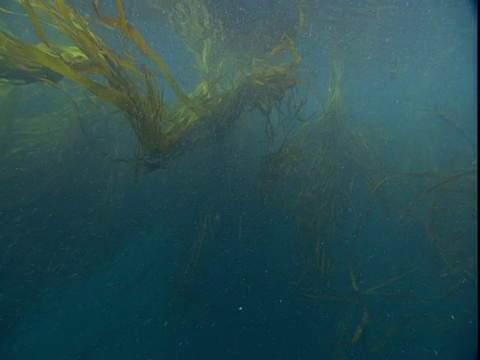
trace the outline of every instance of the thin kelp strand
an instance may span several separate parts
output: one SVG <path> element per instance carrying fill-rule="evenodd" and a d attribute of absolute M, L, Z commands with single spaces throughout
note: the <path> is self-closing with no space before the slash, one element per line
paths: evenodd
<path fill-rule="evenodd" d="M 21 3 L 24 8 L 38 35 L 42 41 L 43 42 L 48 45 L 49 44 L 46 36 L 41 25 L 36 13 L 35 12 L 32 6 L 28 0 L 22 0 Z"/>

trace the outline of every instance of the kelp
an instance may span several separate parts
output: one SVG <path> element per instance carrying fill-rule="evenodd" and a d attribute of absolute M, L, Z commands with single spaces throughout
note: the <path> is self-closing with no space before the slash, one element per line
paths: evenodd
<path fill-rule="evenodd" d="M 38 47 L 27 43 L 15 38 L 8 34 L 2 31 L 0 35 L 3 45 L 3 57 L 8 59 L 9 62 L 19 64 L 20 71 L 26 62 L 30 66 L 32 64 L 49 69 L 58 74 L 78 83 L 93 92 L 103 100 L 111 103 L 120 107 L 125 96 L 119 91 L 91 79 L 82 73 L 75 70 L 59 56 L 53 55 L 49 52 L 45 51 Z M 87 53 L 86 56 L 91 59 Z"/>
<path fill-rule="evenodd" d="M 200 260 L 204 251 L 205 245 L 208 239 L 212 240 L 213 236 L 211 214 L 210 212 L 206 212 L 202 223 L 198 232 L 198 236 L 193 240 L 189 249 L 187 258 L 184 269 L 180 273 L 180 278 L 178 281 L 177 296 L 181 293 L 186 291 L 186 289 L 190 286 L 196 271 L 199 265 Z"/>
<path fill-rule="evenodd" d="M 453 279 L 454 284 L 473 277 L 476 265 L 476 237 L 471 236 L 473 225 L 470 220 L 477 216 L 477 191 L 476 187 L 477 171 L 476 166 L 415 173 L 403 173 L 393 174 L 379 181 L 372 189 L 372 195 L 379 193 L 388 194 L 395 193 L 405 200 L 397 206 L 397 218 L 406 222 L 416 222 L 423 225 L 427 239 L 444 266 L 444 279 L 448 282 Z"/>
<path fill-rule="evenodd" d="M 75 142 L 75 137 L 76 114 L 70 112 L 62 111 L 57 113 L 51 113 L 25 118 L 11 117 L 2 121 L 6 128 L 1 133 L 2 138 L 5 138 L 3 143 L 4 149 L 0 157 L 1 160 L 14 161 L 21 164 L 29 163 L 29 169 L 45 166 L 49 162 L 55 162 L 65 156 L 69 156 L 69 151 Z M 42 159 L 39 163 L 38 159 Z"/>
<path fill-rule="evenodd" d="M 43 47 L 33 46 L 2 31 L 3 56 L 8 59 L 10 66 L 26 64 L 50 71 L 58 76 L 67 78 L 92 92 L 101 99 L 120 109 L 125 115 L 138 140 L 136 155 L 138 173 L 164 167 L 173 159 L 197 147 L 210 144 L 246 111 L 257 107 L 267 115 L 274 104 L 280 102 L 284 93 L 300 83 L 295 77 L 299 57 L 291 39 L 290 44 L 294 58 L 293 63 L 268 65 L 265 61 L 261 66 L 252 64 L 250 76 L 238 71 L 228 82 L 222 81 L 222 65 L 211 66 L 213 45 L 221 36 L 221 27 L 215 27 L 205 7 L 199 6 L 200 12 L 192 12 L 192 5 L 184 10 L 184 16 L 189 16 L 191 24 L 203 29 L 200 48 L 191 49 L 197 52 L 197 68 L 202 80 L 191 94 L 185 93 L 180 87 L 162 57 L 155 53 L 135 27 L 128 23 L 120 1 L 116 1 L 119 19 L 103 15 L 95 3 L 93 9 L 96 16 L 95 23 L 111 30 L 120 29 L 122 37 L 156 65 L 164 80 L 177 97 L 176 101 L 167 104 L 153 71 L 148 67 L 125 46 L 122 52 L 114 51 L 89 25 L 93 22 L 81 15 L 74 5 L 58 0 L 54 2 L 43 0 L 32 2 L 25 0 L 23 4 L 27 15 L 43 42 Z M 87 60 L 85 66 L 69 63 L 60 55 L 52 53 L 52 46 L 41 23 L 45 23 L 67 37 L 78 51 Z"/>
<path fill-rule="evenodd" d="M 26 89 L 22 87 L 4 84 L 0 89 L 9 90 L 3 107 L 0 95 L 0 109 L 2 113 L 0 124 L 0 141 L 2 149 L 0 159 L 4 165 L 28 169 L 28 172 L 49 171 L 52 177 L 56 176 L 54 172 L 64 172 L 60 165 L 69 166 L 71 157 L 75 157 L 75 151 L 84 138 L 79 115 L 93 121 L 96 116 L 92 110 L 92 102 L 82 94 L 71 95 L 55 86 L 48 84 L 43 84 Z M 41 105 L 41 112 L 35 111 Z M 25 103 L 31 106 L 25 107 Z"/>
<path fill-rule="evenodd" d="M 357 209 L 361 207 L 352 200 L 371 186 L 388 171 L 388 166 L 376 141 L 382 139 L 382 135 L 374 136 L 374 132 L 364 127 L 343 109 L 341 89 L 340 85 L 343 72 L 343 58 L 333 57 L 328 97 L 323 107 L 317 110 L 302 123 L 298 130 L 290 132 L 279 149 L 266 157 L 260 174 L 266 200 L 282 205 L 297 222 L 299 250 L 304 262 L 304 269 L 300 277 L 302 282 L 314 288 L 325 285 L 314 284 L 320 279 L 328 277 L 328 272 L 335 268 L 338 237 L 348 218 L 355 221 L 358 216 Z M 347 214 L 344 209 L 350 209 Z"/>
<path fill-rule="evenodd" d="M 174 6 L 173 11 L 168 12 L 168 24 L 176 33 L 182 41 L 185 47 L 195 57 L 195 66 L 202 81 L 200 85 L 207 86 L 211 79 L 224 75 L 224 68 L 228 60 L 234 60 L 228 56 L 226 50 L 225 37 L 225 33 L 222 22 L 212 16 L 207 7 L 201 0 L 194 0 L 192 1 L 177 1 Z"/>
<path fill-rule="evenodd" d="M 0 82 L 14 84 L 27 84 L 40 81 L 47 82 L 56 83 L 62 79 L 63 75 L 49 68 L 27 58 L 23 57 L 17 57 L 7 51 L 13 48 L 9 45 L 16 42 L 16 46 L 30 47 L 30 45 L 14 39 L 5 32 L 0 32 L 0 38 L 4 45 L 0 50 Z M 90 63 L 88 58 L 75 46 L 66 46 L 58 44 L 50 44 L 40 43 L 31 48 L 34 53 L 37 49 L 41 53 L 47 54 L 52 60 L 56 59 L 65 63 L 75 71 L 81 71 L 90 69 Z"/>
<path fill-rule="evenodd" d="M 198 229 L 197 233 L 189 243 L 190 243 L 185 260 L 182 264 L 182 268 L 178 271 L 175 283 L 175 289 L 172 296 L 172 300 L 170 304 L 169 313 L 163 327 L 167 327 L 167 331 L 177 331 L 179 326 L 185 321 L 185 317 L 188 317 L 188 312 L 191 306 L 191 293 L 193 290 L 193 283 L 198 271 L 201 266 L 201 260 L 205 258 L 205 253 L 207 246 L 207 241 L 212 241 L 214 236 L 212 226 L 211 211 L 206 211 L 204 215 L 201 224 Z"/>
<path fill-rule="evenodd" d="M 444 171 L 434 170 L 415 173 L 398 173 L 397 166 L 389 161 L 390 152 L 397 151 L 396 156 L 404 155 L 404 161 L 410 160 L 409 154 L 380 127 L 368 126 L 344 108 L 341 86 L 344 60 L 340 53 L 334 53 L 331 59 L 331 73 L 327 98 L 321 107 L 307 115 L 303 115 L 302 101 L 298 106 L 302 111 L 294 112 L 300 123 L 289 130 L 277 150 L 265 156 L 259 176 L 265 202 L 280 206 L 295 220 L 297 227 L 295 242 L 300 266 L 297 284 L 308 298 L 322 302 L 352 304 L 363 313 L 360 319 L 344 331 L 337 350 L 339 354 L 357 345 L 367 334 L 366 329 L 391 316 L 377 307 L 379 299 L 387 298 L 390 303 L 402 306 L 409 304 L 413 308 L 419 304 L 443 300 L 463 287 L 472 276 L 476 257 L 473 247 L 472 229 L 461 229 L 469 217 L 476 215 L 476 206 L 471 200 L 477 198 L 474 189 L 476 168 L 463 168 Z M 388 264 L 389 274 L 376 274 L 373 269 L 384 260 L 384 254 L 375 260 L 364 247 L 360 248 L 358 239 L 364 226 L 370 226 L 369 214 L 374 211 L 381 211 L 386 223 L 392 214 L 399 214 L 395 226 L 411 226 L 425 224 L 428 241 L 445 264 L 440 281 L 435 271 L 428 272 L 428 280 L 436 285 L 434 292 L 427 291 L 416 281 L 422 274 L 423 260 L 401 259 L 398 264 Z M 368 331 L 371 352 L 378 352 L 410 323 L 412 314 L 407 310 L 385 331 Z M 457 219 L 458 226 L 451 227 L 451 219 Z M 378 252 L 383 243 L 378 242 L 374 251 Z M 350 341 L 346 341 L 346 331 L 351 331 Z M 353 237 L 346 236 L 352 230 Z M 465 264 L 461 259 L 468 259 Z"/>

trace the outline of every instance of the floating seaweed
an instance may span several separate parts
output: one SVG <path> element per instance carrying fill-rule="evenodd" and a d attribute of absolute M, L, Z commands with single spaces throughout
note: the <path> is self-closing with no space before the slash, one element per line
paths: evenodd
<path fill-rule="evenodd" d="M 270 65 L 265 62 L 252 64 L 249 76 L 239 72 L 233 77 L 236 81 L 227 88 L 217 80 L 222 77 L 221 64 L 214 67 L 210 65 L 212 44 L 217 37 L 221 37 L 221 28 L 215 30 L 210 23 L 206 7 L 200 12 L 193 12 L 192 7 L 183 10 L 183 16 L 188 16 L 190 26 L 196 25 L 205 29 L 201 33 L 205 36 L 199 48 L 191 48 L 197 55 L 197 67 L 202 81 L 191 94 L 186 94 L 180 87 L 168 68 L 164 60 L 152 50 L 135 27 L 128 23 L 120 1 L 116 2 L 119 18 L 104 16 L 95 4 L 96 23 L 113 30 L 119 29 L 125 40 L 129 40 L 143 55 L 157 66 L 165 81 L 178 99 L 170 104 L 166 102 L 152 70 L 133 56 L 126 47 L 121 54 L 115 51 L 88 25 L 91 21 L 82 16 L 74 6 L 61 0 L 54 2 L 40 0 L 34 2 L 22 1 L 25 11 L 42 41 L 42 45 L 31 45 L 2 31 L 3 55 L 9 65 L 9 74 L 18 73 L 29 80 L 25 74 L 32 73 L 32 80 L 58 81 L 62 77 L 67 78 L 90 91 L 104 101 L 120 109 L 125 115 L 138 140 L 136 155 L 137 163 L 137 176 L 144 171 L 150 171 L 164 167 L 172 160 L 197 147 L 208 145 L 238 119 L 244 111 L 259 108 L 268 114 L 273 104 L 281 101 L 284 94 L 301 82 L 294 77 L 299 59 L 292 39 L 289 44 L 294 58 L 292 62 Z M 66 48 L 51 44 L 41 24 L 46 23 L 67 37 L 73 45 Z M 65 48 L 80 54 L 81 62 L 68 62 L 63 52 Z M 195 36 L 189 29 L 180 29 L 185 38 Z M 213 67 L 217 75 L 212 78 Z M 20 69 L 14 67 L 19 63 Z"/>

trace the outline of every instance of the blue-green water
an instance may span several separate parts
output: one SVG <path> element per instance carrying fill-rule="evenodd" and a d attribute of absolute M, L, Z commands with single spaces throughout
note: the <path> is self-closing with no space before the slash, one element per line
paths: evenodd
<path fill-rule="evenodd" d="M 43 83 L 14 86 L 0 84 L 0 359 L 474 359 L 478 349 L 477 290 L 477 79 L 477 9 L 471 2 L 438 1 L 412 2 L 324 2 L 304 1 L 305 25 L 295 41 L 305 82 L 297 86 L 300 93 L 310 94 L 301 116 L 323 107 L 329 95 L 332 47 L 343 49 L 342 105 L 353 119 L 388 136 L 366 139 L 380 146 L 386 169 L 385 187 L 392 185 L 391 192 L 381 196 L 382 185 L 356 190 L 355 174 L 350 183 L 351 201 L 335 211 L 338 231 L 325 241 L 330 266 L 318 259 L 313 272 L 307 260 L 314 254 L 315 230 L 302 228 L 286 204 L 268 200 L 261 174 L 265 156 L 279 149 L 282 142 L 282 124 L 274 122 L 278 134 L 274 141 L 265 136 L 265 119 L 260 111 L 244 112 L 235 126 L 209 146 L 194 149 L 171 161 L 166 168 L 143 174 L 135 181 L 135 139 L 122 114 L 64 78 L 59 88 Z M 231 47 L 239 47 L 248 59 L 255 57 L 262 45 L 271 49 L 276 38 L 295 29 L 299 14 L 295 2 L 211 1 L 210 11 L 223 22 Z M 124 2 L 127 20 L 136 26 L 155 51 L 162 55 L 185 92 L 195 89 L 195 60 L 162 17 L 136 2 Z M 286 180 L 274 193 L 292 201 L 299 193 L 307 203 L 293 204 L 308 213 L 309 204 L 327 201 L 313 194 L 309 199 L 298 187 L 314 178 L 304 167 L 301 182 Z M 0 12 L 0 27 L 24 40 L 34 43 L 39 41 L 25 17 Z M 295 123 L 290 131 L 293 147 L 301 136 L 302 123 Z M 120 46 L 120 36 L 102 29 L 105 40 Z M 355 172 L 354 164 L 340 163 L 339 172 Z M 77 6 L 90 15 L 90 2 L 77 1 Z M 2 0 L 0 6 L 22 12 L 21 7 Z M 115 7 L 102 9 L 114 13 Z"/>

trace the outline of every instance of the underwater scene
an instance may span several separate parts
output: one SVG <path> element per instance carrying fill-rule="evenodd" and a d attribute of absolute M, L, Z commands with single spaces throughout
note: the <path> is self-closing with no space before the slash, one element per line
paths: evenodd
<path fill-rule="evenodd" d="M 0 360 L 117 359 L 476 359 L 478 350 L 477 187 L 477 1 L 339 0 L 0 0 Z"/>

